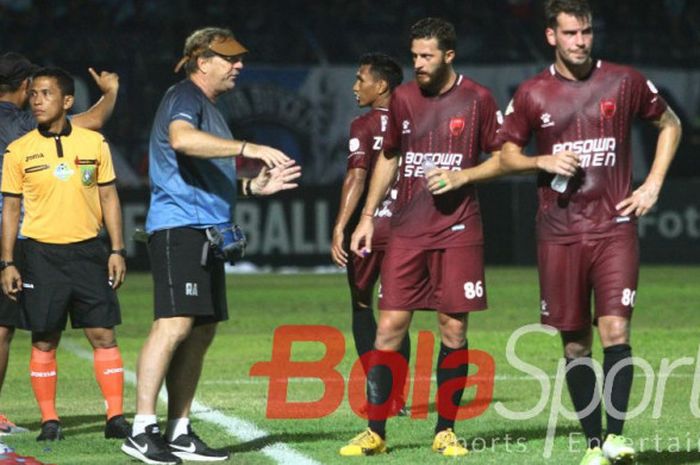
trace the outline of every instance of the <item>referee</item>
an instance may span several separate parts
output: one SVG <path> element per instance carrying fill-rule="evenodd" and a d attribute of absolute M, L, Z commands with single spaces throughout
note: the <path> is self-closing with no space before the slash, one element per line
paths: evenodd
<path fill-rule="evenodd" d="M 66 72 L 57 68 L 45 68 L 35 73 L 29 91 L 29 103 L 39 127 L 9 145 L 4 155 L 2 185 L 4 204 L 2 215 L 2 251 L 0 264 L 3 292 L 13 300 L 19 300 L 22 308 L 20 326 L 32 331 L 31 384 L 42 414 L 41 433 L 36 440 L 62 440 L 61 428 L 55 404 L 57 374 L 56 351 L 69 314 L 73 328 L 82 328 L 94 349 L 94 371 L 107 405 L 106 438 L 122 438 L 129 434 L 130 428 L 122 414 L 123 366 L 113 328 L 122 321 L 115 291 L 123 282 L 126 270 L 122 234 L 122 220 L 109 147 L 100 133 L 72 126 L 66 115 L 74 102 L 74 81 Z M 24 202 L 24 218 L 21 233 L 27 238 L 23 248 L 24 267 L 21 275 L 14 263 L 13 251 L 19 225 L 21 198 Z M 109 255 L 97 237 L 104 222 L 113 250 Z"/>
<path fill-rule="evenodd" d="M 28 103 L 28 93 L 32 74 L 40 68 L 21 54 L 8 52 L 0 56 L 0 167 L 2 163 L 2 155 L 10 143 L 37 127 L 37 123 L 31 112 L 25 108 Z M 73 115 L 71 119 L 72 124 L 94 130 L 99 130 L 106 122 L 115 106 L 119 87 L 119 78 L 117 74 L 106 71 L 98 72 L 89 67 L 89 72 L 101 92 L 101 96 L 97 102 L 83 113 Z M 19 320 L 20 309 L 18 304 L 0 293 L 0 391 L 3 384 L 10 352 L 10 344 Z M 18 427 L 0 412 L 0 436 L 10 434 L 25 432 L 25 428 Z M 20 258 L 21 241 L 16 241 L 15 258 Z M 0 197 L 0 212 L 3 205 Z M 21 271 L 21 263 L 17 264 Z"/>

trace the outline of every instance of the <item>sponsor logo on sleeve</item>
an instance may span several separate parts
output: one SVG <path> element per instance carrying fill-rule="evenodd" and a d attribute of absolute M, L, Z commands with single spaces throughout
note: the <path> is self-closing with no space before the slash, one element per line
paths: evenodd
<path fill-rule="evenodd" d="M 349 150 L 350 152 L 354 152 L 358 150 L 360 147 L 360 142 L 358 138 L 351 138 L 349 141 Z"/>

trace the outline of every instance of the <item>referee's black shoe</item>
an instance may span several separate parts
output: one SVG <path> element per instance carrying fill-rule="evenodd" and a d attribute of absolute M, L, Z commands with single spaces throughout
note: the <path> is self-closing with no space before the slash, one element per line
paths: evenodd
<path fill-rule="evenodd" d="M 162 436 L 157 425 L 153 424 L 146 427 L 145 432 L 134 436 L 128 436 L 122 445 L 121 450 L 126 454 L 147 464 L 158 465 L 174 465 L 182 463 L 181 459 L 173 454 L 165 440 Z"/>
<path fill-rule="evenodd" d="M 189 425 L 187 434 L 182 434 L 173 440 L 169 442 L 172 453 L 182 459 L 188 461 L 210 462 L 227 460 L 230 456 L 228 451 L 220 449 L 214 449 L 210 447 L 199 438 L 197 434 L 193 432 Z"/>
<path fill-rule="evenodd" d="M 61 426 L 59 421 L 55 420 L 49 420 L 41 424 L 41 430 L 40 435 L 35 439 L 38 441 L 50 441 L 63 440 L 64 438 L 62 432 Z"/>

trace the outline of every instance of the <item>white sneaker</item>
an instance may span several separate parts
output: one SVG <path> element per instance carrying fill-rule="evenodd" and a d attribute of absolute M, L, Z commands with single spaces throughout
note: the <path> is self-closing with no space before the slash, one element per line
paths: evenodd
<path fill-rule="evenodd" d="M 634 462 L 636 452 L 632 446 L 633 442 L 631 440 L 620 435 L 608 434 L 602 447 L 603 454 L 611 462 L 617 464 L 630 464 Z"/>

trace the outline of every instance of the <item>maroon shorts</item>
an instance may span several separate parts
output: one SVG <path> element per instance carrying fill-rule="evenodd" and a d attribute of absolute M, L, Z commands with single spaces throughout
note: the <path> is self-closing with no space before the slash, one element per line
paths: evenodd
<path fill-rule="evenodd" d="M 443 313 L 460 313 L 486 309 L 487 305 L 482 245 L 429 250 L 400 248 L 389 245 L 384 258 L 381 271 L 381 286 L 379 296 L 379 309 L 384 310 L 436 310 Z"/>
<path fill-rule="evenodd" d="M 556 244 L 545 242 L 538 242 L 538 262 L 540 289 L 541 322 L 565 331 L 573 331 L 583 329 L 597 323 L 598 317 L 615 315 L 630 318 L 634 304 L 638 280 L 639 264 L 639 248 L 636 234 L 628 235 L 570 244 Z M 595 313 L 592 320 L 590 308 L 592 293 L 595 300 Z"/>
<path fill-rule="evenodd" d="M 346 270 L 347 270 L 348 282 L 353 295 L 367 305 L 371 305 L 372 296 L 372 292 L 378 278 L 382 261 L 384 256 L 384 250 L 373 249 L 372 253 L 364 257 L 359 257 L 353 253 L 349 257 Z"/>

